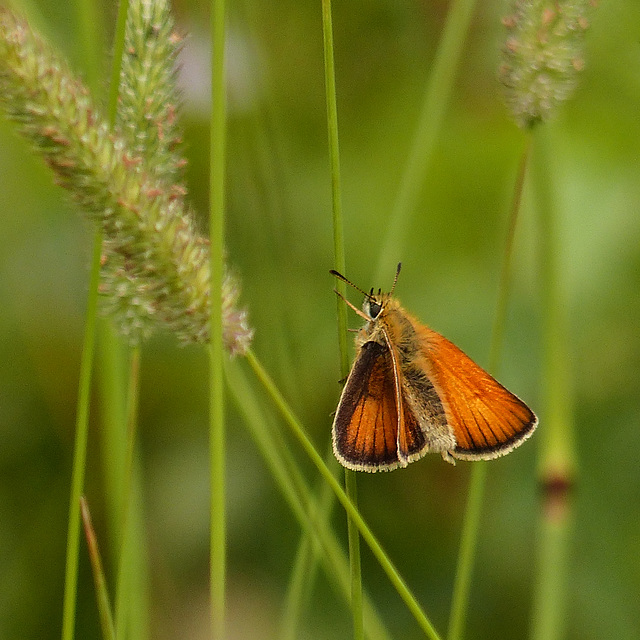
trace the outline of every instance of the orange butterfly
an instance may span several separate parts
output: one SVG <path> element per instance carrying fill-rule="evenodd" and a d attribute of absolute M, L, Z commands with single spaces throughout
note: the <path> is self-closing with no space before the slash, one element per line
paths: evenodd
<path fill-rule="evenodd" d="M 531 435 L 537 424 L 537 418 L 527 405 L 501 385 L 452 343 L 408 314 L 392 296 L 400 269 L 399 264 L 390 294 L 365 293 L 335 270 L 330 272 L 365 295 L 362 312 L 345 299 L 345 303 L 368 322 L 356 335 L 357 354 L 340 399 L 333 425 L 333 450 L 342 465 L 352 470 L 372 472 L 406 466 L 429 452 L 440 452 L 445 460 L 455 465 L 455 459 L 475 460 L 495 458 L 508 453 Z"/>

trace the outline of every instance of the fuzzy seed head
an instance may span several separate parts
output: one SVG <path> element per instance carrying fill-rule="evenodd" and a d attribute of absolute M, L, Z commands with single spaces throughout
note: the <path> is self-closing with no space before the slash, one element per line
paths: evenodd
<path fill-rule="evenodd" d="M 209 338 L 210 297 L 209 280 L 209 245 L 197 233 L 193 216 L 185 204 L 185 187 L 174 179 L 184 160 L 176 156 L 166 143 L 175 144 L 175 101 L 147 111 L 154 102 L 153 90 L 140 85 L 131 96 L 139 101 L 139 112 L 132 109 L 119 115 L 119 126 L 112 130 L 92 101 L 89 91 L 69 70 L 64 61 L 9 10 L 0 7 L 0 104 L 54 172 L 56 182 L 68 190 L 83 212 L 100 227 L 104 236 L 101 291 L 104 295 L 106 308 L 113 314 L 122 332 L 136 344 L 160 326 L 168 327 L 184 342 L 206 342 Z M 252 336 L 245 312 L 237 309 L 239 287 L 236 279 L 226 274 L 222 300 L 225 342 L 229 353 L 245 353 Z M 161 38 L 174 48 L 173 25 L 154 13 L 167 4 L 163 1 L 133 3 L 150 25 L 143 35 L 157 41 Z M 165 98 L 172 93 L 173 68 L 171 55 L 162 70 L 147 62 L 142 63 L 148 73 L 141 76 Z M 143 122 L 152 123 L 142 136 L 133 133 Z M 139 52 L 145 49 L 134 43 L 130 46 Z M 167 54 L 167 45 L 158 49 Z"/>
<path fill-rule="evenodd" d="M 506 101 L 513 117 L 520 127 L 527 128 L 552 116 L 559 104 L 568 99 L 576 87 L 579 73 L 584 68 L 583 40 L 588 24 L 587 14 L 589 0 L 515 0 L 512 13 L 501 21 L 508 31 L 502 54 L 502 61 L 499 67 L 499 78 L 504 86 Z"/>

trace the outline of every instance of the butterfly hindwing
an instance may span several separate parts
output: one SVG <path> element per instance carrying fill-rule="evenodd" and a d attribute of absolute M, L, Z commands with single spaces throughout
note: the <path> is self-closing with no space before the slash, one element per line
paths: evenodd
<path fill-rule="evenodd" d="M 505 388 L 452 343 L 438 333 L 423 328 L 423 349 L 430 363 L 431 376 L 442 402 L 448 423 L 452 430 L 456 441 L 455 449 L 450 452 L 454 457 L 464 459 L 490 459 L 506 454 L 532 433 L 537 423 L 537 417 L 520 399 Z"/>
<path fill-rule="evenodd" d="M 403 418 L 399 427 L 397 440 L 399 465 L 405 467 L 408 463 L 418 459 L 426 453 L 428 449 L 425 435 L 415 414 L 411 409 L 405 393 L 403 393 Z"/>

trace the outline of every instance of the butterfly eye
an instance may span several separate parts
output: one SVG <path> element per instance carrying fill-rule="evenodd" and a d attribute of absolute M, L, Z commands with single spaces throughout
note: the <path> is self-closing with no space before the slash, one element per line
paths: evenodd
<path fill-rule="evenodd" d="M 380 313 L 382 309 L 382 305 L 375 301 L 376 300 L 371 299 L 370 301 L 369 299 L 369 316 L 373 319 L 377 318 L 377 317 Z"/>

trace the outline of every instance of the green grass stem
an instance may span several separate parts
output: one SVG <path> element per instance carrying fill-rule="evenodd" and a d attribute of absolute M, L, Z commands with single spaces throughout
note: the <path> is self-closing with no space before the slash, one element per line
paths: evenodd
<path fill-rule="evenodd" d="M 534 588 L 531 636 L 533 640 L 554 640 L 565 637 L 568 578 L 567 574 L 573 516 L 570 492 L 576 471 L 576 460 L 570 367 L 570 339 L 567 324 L 568 303 L 560 257 L 562 248 L 557 215 L 553 202 L 550 142 L 548 138 L 548 126 L 538 126 L 534 134 L 533 173 L 535 194 L 540 230 L 540 264 L 543 323 L 543 424 L 538 441 L 540 449 L 539 472 L 542 494 L 542 503 L 540 513 L 538 551 L 538 571 Z"/>
<path fill-rule="evenodd" d="M 334 254 L 334 262 L 338 271 L 344 272 L 346 263 L 345 254 L 341 191 L 337 105 L 331 0 L 322 0 L 324 56 L 325 85 L 329 142 L 329 151 L 331 170 Z M 348 516 L 348 536 L 351 578 L 353 629 L 354 640 L 363 640 L 364 634 L 362 600 L 362 583 L 360 549 L 360 540 L 357 528 Z M 339 296 L 337 300 L 338 334 L 341 369 L 341 378 L 348 376 L 348 348 L 346 306 Z M 346 493 L 353 504 L 357 506 L 357 475 L 346 469 L 344 473 Z M 340 293 L 345 294 L 345 283 L 337 281 Z"/>
<path fill-rule="evenodd" d="M 316 579 L 318 564 L 318 555 L 314 550 L 308 534 L 304 530 L 297 552 L 283 609 L 282 632 L 282 640 L 294 640 L 299 637 L 298 628 L 299 622 L 310 598 Z M 320 481 L 319 486 L 314 489 L 314 494 L 318 497 L 313 499 L 317 504 L 318 519 L 322 521 L 322 527 L 330 528 L 331 517 L 336 498 L 326 483 Z M 337 477 L 342 468 L 333 454 L 332 444 L 330 442 L 325 458 L 328 467 L 333 475 Z M 351 604 L 351 589 L 350 570 L 345 560 L 345 582 L 347 602 Z M 299 473 L 293 457 L 289 456 L 292 475 Z M 282 444 L 284 450 L 288 451 L 277 430 L 274 434 Z"/>
<path fill-rule="evenodd" d="M 353 520 L 349 516 L 348 521 L 348 544 L 351 573 L 351 604 L 353 620 L 353 632 L 354 640 L 364 640 L 363 606 L 362 579 L 361 572 L 360 537 L 358 528 Z M 357 510 L 357 477 L 356 472 L 345 469 L 345 487 L 346 495 Z"/>
<path fill-rule="evenodd" d="M 479 461 L 474 463 L 471 469 L 469 487 L 465 509 L 454 584 L 448 631 L 446 640 L 459 640 L 464 637 L 464 632 L 468 610 L 469 596 L 474 563 L 476 555 L 483 501 L 486 483 L 487 469 L 485 461 Z"/>
<path fill-rule="evenodd" d="M 135 472 L 135 444 L 137 436 L 141 356 L 140 347 L 131 348 L 122 341 L 107 322 L 100 322 L 100 375 L 104 401 L 104 440 L 107 445 L 105 474 L 107 491 L 111 505 L 111 523 L 115 534 L 113 542 L 117 552 L 116 566 L 115 621 L 118 637 L 145 638 L 148 612 L 144 581 L 147 575 L 139 503 L 135 498 L 139 491 Z M 107 112 L 111 126 L 116 122 L 126 27 L 129 14 L 129 0 L 119 0 L 114 37 Z M 120 400 L 126 395 L 126 407 Z"/>
<path fill-rule="evenodd" d="M 98 290 L 102 238 L 100 232 L 95 233 L 87 306 L 85 332 L 83 342 L 76 419 L 76 432 L 74 446 L 68 525 L 68 534 L 65 567 L 65 581 L 63 601 L 62 640 L 71 640 L 74 636 L 78 573 L 80 530 L 80 499 L 84 489 L 90 396 L 96 337 Z M 98 86 L 100 49 L 99 26 L 97 16 L 90 17 L 95 9 L 95 3 L 90 0 L 79 0 L 76 4 L 76 18 L 79 28 L 83 58 L 86 63 L 85 71 L 89 83 L 95 90 Z"/>
<path fill-rule="evenodd" d="M 520 160 L 516 177 L 510 210 L 498 291 L 498 297 L 494 319 L 488 364 L 488 370 L 493 376 L 498 376 L 504 337 L 509 297 L 511 289 L 511 278 L 516 229 L 522 202 L 525 181 L 528 171 L 530 148 L 530 141 L 528 141 Z"/>
<path fill-rule="evenodd" d="M 290 577 L 282 613 L 280 640 L 296 640 L 299 636 L 299 630 L 301 614 L 307 607 L 316 578 L 317 568 L 316 556 L 310 540 L 310 534 L 305 530 L 299 544 Z"/>
<path fill-rule="evenodd" d="M 452 90 L 471 18 L 476 4 L 476 0 L 454 0 L 450 4 L 446 22 L 425 88 L 420 117 L 416 130 L 412 137 L 413 143 L 404 168 L 398 193 L 390 216 L 376 270 L 374 281 L 380 281 L 394 271 L 401 255 L 410 218 L 416 209 L 433 155 L 439 133 Z"/>
<path fill-rule="evenodd" d="M 478 540 L 487 473 L 486 462 L 478 461 L 472 465 L 469 489 L 465 510 L 451 607 L 447 640 L 458 640 L 463 639 L 468 609 L 469 595 Z M 511 268 L 516 227 L 522 199 L 524 180 L 526 175 L 528 152 L 528 147 L 522 155 L 516 179 L 509 217 L 498 294 L 498 299 L 493 328 L 488 368 L 493 375 L 497 375 L 504 336 L 511 277 Z"/>
<path fill-rule="evenodd" d="M 566 618 L 567 608 L 567 573 L 569 566 L 569 556 L 571 544 L 573 518 L 571 512 L 567 511 L 561 518 L 542 517 L 539 525 L 537 558 L 538 564 L 534 594 L 531 636 L 532 640 L 559 640 L 566 637 L 567 622 Z"/>
<path fill-rule="evenodd" d="M 98 62 L 102 60 L 104 49 L 104 41 L 102 37 L 105 32 L 102 14 L 99 10 L 100 4 L 92 0 L 76 0 L 73 4 L 75 5 L 78 40 L 77 48 L 80 54 L 79 58 L 84 64 L 84 73 L 86 81 L 91 90 L 97 95 L 101 88 L 100 77 L 102 65 Z"/>
<path fill-rule="evenodd" d="M 246 355 L 247 360 L 256 376 L 271 398 L 292 433 L 318 470 L 325 481 L 329 485 L 348 515 L 353 521 L 358 530 L 401 598 L 427 637 L 434 640 L 440 637 L 406 584 L 388 557 L 362 517 L 330 470 L 307 437 L 300 423 L 270 377 L 253 352 L 249 350 Z"/>
<path fill-rule="evenodd" d="M 96 590 L 99 614 L 103 640 L 115 640 L 116 636 L 110 601 L 104 572 L 96 536 L 94 530 L 88 505 L 85 497 L 81 496 L 81 512 L 92 568 Z"/>
<path fill-rule="evenodd" d="M 209 199 L 210 213 L 209 228 L 210 250 L 210 342 L 209 346 L 210 364 L 210 580 L 211 634 L 213 640 L 223 640 L 225 633 L 226 528 L 225 501 L 225 438 L 223 321 L 221 304 L 224 267 L 225 170 L 226 166 L 226 114 L 225 43 L 226 29 L 224 0 L 212 0 L 210 4 L 211 18 L 210 29 L 212 46 L 211 59 L 212 101 L 210 127 L 210 185 Z"/>
<path fill-rule="evenodd" d="M 332 191 L 332 220 L 335 269 L 344 273 L 346 263 L 345 256 L 344 233 L 341 192 L 340 163 L 337 106 L 334 53 L 332 17 L 330 0 L 322 0 L 323 35 L 324 53 L 325 87 L 329 149 Z M 348 372 L 347 317 L 345 305 L 338 301 L 338 322 L 339 344 L 341 363 L 341 375 L 346 376 Z M 336 287 L 340 293 L 345 294 L 345 283 L 337 279 Z"/>
<path fill-rule="evenodd" d="M 540 266 L 542 297 L 544 353 L 543 372 L 545 407 L 545 427 L 539 440 L 542 447 L 540 465 L 541 472 L 573 476 L 576 469 L 576 455 L 572 399 L 573 393 L 569 361 L 570 357 L 569 347 L 571 343 L 568 328 L 568 298 L 561 257 L 562 248 L 558 218 L 554 208 L 551 184 L 552 174 L 550 165 L 552 153 L 545 128 L 540 127 L 535 131 L 533 163 L 536 200 L 540 230 Z"/>
<path fill-rule="evenodd" d="M 97 360 L 100 366 L 97 374 L 100 402 L 100 423 L 102 467 L 107 524 L 107 529 L 110 541 L 109 555 L 115 567 L 118 562 L 117 557 L 121 549 L 124 473 L 127 444 L 126 421 L 126 405 L 127 351 L 110 322 L 103 318 L 98 321 Z"/>
<path fill-rule="evenodd" d="M 97 231 L 95 235 L 87 306 L 85 332 L 81 360 L 79 386 L 76 415 L 76 424 L 69 509 L 66 557 L 65 582 L 63 600 L 62 640 L 73 640 L 74 634 L 78 575 L 80 532 L 80 501 L 84 488 L 88 435 L 88 426 L 91 384 L 95 345 L 98 290 L 100 270 L 101 246 L 101 234 Z"/>
<path fill-rule="evenodd" d="M 117 112 L 120 78 L 125 41 L 125 33 L 129 7 L 129 0 L 119 0 L 116 25 L 114 37 L 110 84 L 110 88 L 107 107 L 108 111 L 109 121 L 113 125 L 115 121 Z"/>
<path fill-rule="evenodd" d="M 90 394 L 97 328 L 98 285 L 100 278 L 100 265 L 102 242 L 102 235 L 97 231 L 94 237 L 93 257 L 92 261 L 79 387 L 70 505 L 69 512 L 68 535 L 63 606 L 62 640 L 72 640 L 74 635 L 80 526 L 80 498 L 84 487 Z M 103 33 L 95 10 L 96 4 L 90 0 L 79 0 L 76 4 L 77 16 L 88 83 L 95 91 L 98 87 L 101 54 L 99 33 Z M 112 123 L 115 118 L 115 107 L 117 100 L 118 82 L 117 77 L 112 81 L 110 90 L 113 107 L 109 114 Z M 124 33 L 124 25 L 118 32 Z M 116 389 L 112 386 L 107 385 L 112 390 Z"/>
<path fill-rule="evenodd" d="M 318 499 L 304 478 L 279 429 L 271 427 L 239 361 L 230 361 L 227 367 L 227 378 L 232 397 L 281 492 L 305 533 L 304 541 L 309 545 L 312 561 L 320 560 L 327 576 L 350 608 L 351 596 L 350 564 L 326 517 L 326 506 L 323 502 L 324 495 Z M 389 640 L 390 636 L 366 593 L 363 596 L 365 635 L 372 640 Z M 298 616 L 299 607 L 290 611 L 286 607 L 280 638 L 300 637 L 297 627 L 297 622 L 288 620 L 286 616 Z"/>
<path fill-rule="evenodd" d="M 139 390 L 140 348 L 133 348 L 130 364 L 129 385 L 127 407 L 127 432 L 124 467 L 123 472 L 123 496 L 121 506 L 122 512 L 119 519 L 121 527 L 121 547 L 118 562 L 115 615 L 118 638 L 127 637 L 125 630 L 135 614 L 131 607 L 132 599 L 131 589 L 135 583 L 134 568 L 131 558 L 135 555 L 135 540 L 133 536 L 132 519 L 130 511 L 132 507 L 134 458 L 138 419 Z"/>

